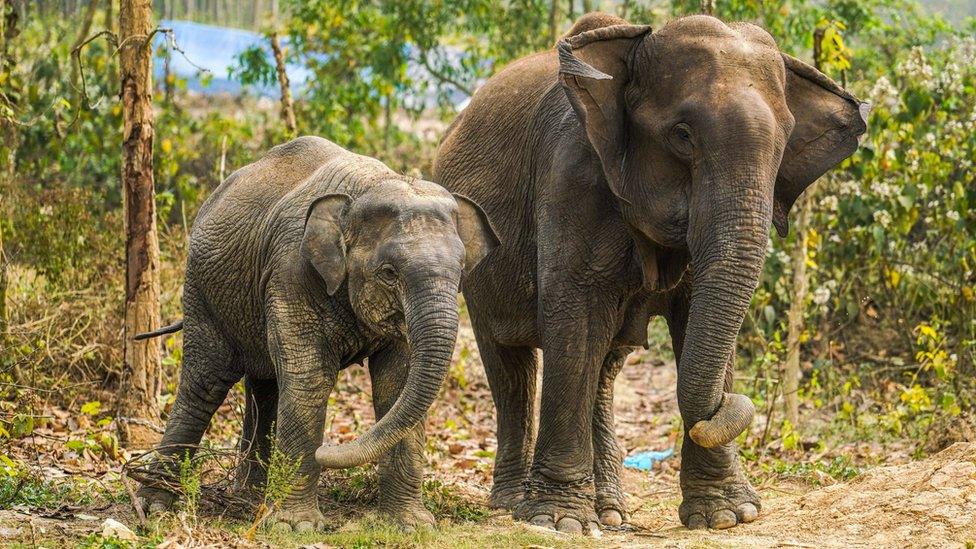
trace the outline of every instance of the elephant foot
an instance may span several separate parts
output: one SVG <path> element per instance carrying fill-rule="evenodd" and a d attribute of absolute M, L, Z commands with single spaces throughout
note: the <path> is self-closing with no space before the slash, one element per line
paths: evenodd
<path fill-rule="evenodd" d="M 387 520 L 395 524 L 405 531 L 411 532 L 436 526 L 436 520 L 432 514 L 420 501 L 410 503 L 395 505 L 380 505 L 380 511 Z"/>
<path fill-rule="evenodd" d="M 743 473 L 737 457 L 733 457 L 728 474 L 720 478 L 703 475 L 692 466 L 686 471 L 683 466 L 681 473 L 681 483 L 683 500 L 679 507 L 679 517 L 682 523 L 690 529 L 700 529 L 704 528 L 725 529 L 733 527 L 739 524 L 752 522 L 758 517 L 761 507 L 758 495 Z"/>
<path fill-rule="evenodd" d="M 495 482 L 488 500 L 488 504 L 490 508 L 495 509 L 514 510 L 516 506 L 522 502 L 524 498 L 524 492 L 521 481 L 514 483 L 503 483 Z"/>
<path fill-rule="evenodd" d="M 299 533 L 324 530 L 326 526 L 325 518 L 318 508 L 315 501 L 309 503 L 304 502 L 286 506 L 273 514 L 269 521 L 272 531 L 284 533 L 293 532 Z"/>
<path fill-rule="evenodd" d="M 555 482 L 538 476 L 525 481 L 524 498 L 515 508 L 514 517 L 518 520 L 526 521 L 535 526 L 575 535 L 589 535 L 593 537 L 600 537 L 599 520 L 594 510 L 594 498 L 592 492 L 592 476 L 581 481 L 565 483 Z"/>
<path fill-rule="evenodd" d="M 599 498 L 596 507 L 600 525 L 607 527 L 619 527 L 628 521 L 629 515 L 623 503 L 618 501 L 610 502 L 601 502 Z"/>
<path fill-rule="evenodd" d="M 157 514 L 171 510 L 178 499 L 178 495 L 170 491 L 164 489 L 146 486 L 139 488 L 136 494 L 141 501 L 143 511 L 149 515 Z"/>

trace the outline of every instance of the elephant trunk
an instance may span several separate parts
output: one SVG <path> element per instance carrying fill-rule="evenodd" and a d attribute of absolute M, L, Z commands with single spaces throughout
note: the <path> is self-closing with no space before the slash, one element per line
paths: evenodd
<path fill-rule="evenodd" d="M 340 445 L 323 445 L 316 450 L 315 459 L 321 466 L 329 468 L 345 468 L 372 462 L 389 451 L 416 425 L 425 420 L 427 412 L 437 396 L 448 371 L 454 348 L 458 326 L 457 297 L 458 285 L 456 276 L 451 280 L 439 277 L 425 279 L 420 288 L 404 292 L 403 305 L 410 351 L 408 376 L 399 397 L 389 411 L 367 432 L 352 442 Z"/>
<path fill-rule="evenodd" d="M 710 448 L 731 442 L 750 425 L 755 410 L 751 400 L 743 395 L 726 392 L 726 371 L 734 353 L 736 338 L 761 274 L 772 215 L 772 176 L 766 177 L 752 170 L 751 174 L 719 181 L 708 178 L 695 188 L 703 190 L 692 200 L 699 202 L 690 215 L 688 240 L 694 278 L 683 349 L 680 356 L 677 395 L 682 416 L 690 437 L 699 446 Z"/>

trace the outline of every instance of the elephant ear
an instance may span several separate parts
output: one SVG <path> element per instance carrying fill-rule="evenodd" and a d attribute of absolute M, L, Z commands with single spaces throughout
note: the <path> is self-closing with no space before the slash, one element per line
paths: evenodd
<path fill-rule="evenodd" d="M 624 88 L 629 80 L 632 63 L 632 52 L 651 28 L 644 25 L 613 25 L 580 33 L 560 41 L 557 45 L 559 60 L 559 79 L 575 112 L 585 131 L 588 139 L 599 157 L 612 192 L 621 200 L 621 166 L 624 152 L 625 132 L 625 117 Z"/>
<path fill-rule="evenodd" d="M 857 149 L 859 138 L 866 130 L 866 120 L 870 106 L 854 97 L 817 69 L 787 54 L 783 54 L 786 70 L 786 97 L 788 106 L 795 119 L 795 125 L 785 148 L 776 183 L 773 222 L 780 236 L 785 237 L 788 232 L 788 212 L 803 191 L 819 177 L 848 157 Z"/>
<path fill-rule="evenodd" d="M 467 275 L 484 257 L 501 243 L 486 214 L 480 206 L 469 198 L 459 194 L 453 194 L 458 207 L 457 230 L 465 249 L 465 265 L 464 270 Z"/>
<path fill-rule="evenodd" d="M 310 205 L 306 215 L 304 234 L 300 249 L 302 257 L 309 261 L 324 281 L 329 296 L 333 296 L 346 277 L 345 244 L 342 233 L 342 221 L 352 200 L 346 194 L 330 194 L 317 199 Z"/>

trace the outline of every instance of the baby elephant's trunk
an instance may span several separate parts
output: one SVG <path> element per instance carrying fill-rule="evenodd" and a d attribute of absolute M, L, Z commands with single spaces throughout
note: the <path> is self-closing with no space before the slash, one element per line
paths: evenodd
<path fill-rule="evenodd" d="M 404 310 L 410 349 L 409 371 L 406 382 L 395 404 L 369 431 L 350 443 L 339 445 L 324 444 L 316 451 L 315 458 L 320 465 L 329 468 L 346 468 L 374 461 L 394 447 L 408 431 L 424 420 L 446 376 L 454 350 L 458 324 L 457 301 L 457 283 L 441 279 L 428 281 L 425 288 L 404 294 Z"/>

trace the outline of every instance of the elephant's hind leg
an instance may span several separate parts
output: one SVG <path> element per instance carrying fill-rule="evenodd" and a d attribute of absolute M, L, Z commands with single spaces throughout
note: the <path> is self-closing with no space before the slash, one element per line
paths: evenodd
<path fill-rule="evenodd" d="M 222 403 L 231 387 L 242 377 L 243 373 L 234 366 L 234 357 L 231 347 L 207 319 L 188 314 L 185 319 L 183 363 L 173 409 L 166 423 L 165 431 L 157 450 L 160 473 L 169 476 L 178 470 L 177 462 L 193 455 L 215 412 Z M 176 495 L 161 486 L 142 486 L 138 494 L 147 510 L 151 512 L 166 510 L 176 501 Z"/>
<path fill-rule="evenodd" d="M 624 347 L 612 350 L 606 357 L 602 366 L 596 399 L 593 421 L 594 475 L 596 494 L 596 510 L 601 523 L 606 526 L 619 526 L 629 517 L 620 481 L 623 453 L 619 445 L 615 432 L 613 402 L 614 394 L 614 382 L 632 348 Z"/>
<path fill-rule="evenodd" d="M 244 381 L 245 393 L 245 409 L 243 427 L 240 445 L 242 460 L 238 470 L 236 483 L 238 489 L 260 488 L 265 484 L 267 476 L 266 466 L 270 457 L 273 438 L 273 426 L 277 415 L 278 393 L 278 386 L 275 379 L 256 379 L 247 374 Z"/>
<path fill-rule="evenodd" d="M 425 428 L 422 422 L 405 434 L 398 445 L 379 459 L 378 470 L 380 489 L 378 509 L 406 529 L 430 526 L 435 524 L 434 516 L 425 508 L 421 498 L 424 467 Z M 373 396 L 373 405 L 377 421 L 387 413 L 396 401 L 405 383 L 408 370 L 408 352 L 404 349 L 392 346 L 369 357 L 369 367 Z"/>
<path fill-rule="evenodd" d="M 493 508 L 512 509 L 524 498 L 523 482 L 527 477 L 531 466 L 537 428 L 536 424 L 537 360 L 535 349 L 528 347 L 515 347 L 503 346 L 479 329 L 472 313 L 478 347 L 492 394 L 496 413 L 497 437 L 498 444 L 493 475 L 493 483 L 489 503 Z"/>

